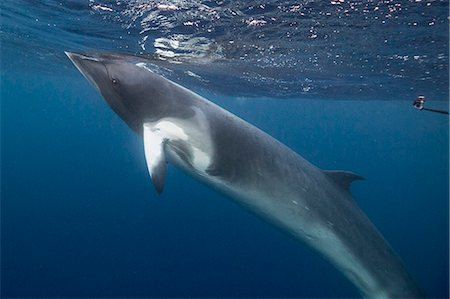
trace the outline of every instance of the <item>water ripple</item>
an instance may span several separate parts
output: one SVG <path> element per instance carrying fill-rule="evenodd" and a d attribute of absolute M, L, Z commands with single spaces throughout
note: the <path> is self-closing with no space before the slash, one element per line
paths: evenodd
<path fill-rule="evenodd" d="M 362 97 L 387 99 L 408 98 L 422 92 L 447 101 L 448 94 L 448 1 L 425 1 L 413 0 L 400 2 L 391 0 L 367 1 L 296 1 L 167 0 L 163 1 L 141 0 L 116 1 L 86 0 L 55 1 L 5 0 L 0 4 L 2 20 L 2 57 L 22 54 L 25 66 L 47 69 L 49 64 L 29 63 L 34 57 L 41 61 L 53 58 L 55 68 L 61 64 L 69 66 L 62 54 L 62 50 L 102 50 L 150 56 L 155 63 L 175 69 L 176 79 L 195 88 L 206 88 L 213 91 L 244 95 L 285 97 L 358 98 Z M 2 59 L 2 67 L 19 67 L 8 59 Z"/>

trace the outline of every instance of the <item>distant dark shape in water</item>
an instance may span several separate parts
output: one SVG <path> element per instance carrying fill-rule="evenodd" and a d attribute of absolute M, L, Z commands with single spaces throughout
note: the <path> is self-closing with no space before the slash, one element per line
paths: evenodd
<path fill-rule="evenodd" d="M 425 96 L 419 96 L 414 100 L 413 105 L 415 109 L 433 112 L 443 114 L 449 115 L 449 112 L 444 110 L 429 108 L 424 108 L 426 100 Z"/>
<path fill-rule="evenodd" d="M 321 170 L 264 132 L 195 93 L 153 72 L 144 58 L 118 54 L 94 54 L 90 55 L 66 53 L 79 70 L 100 92 L 114 111 L 125 121 L 128 126 L 143 137 L 146 161 L 151 178 L 158 193 L 162 193 L 167 160 L 206 184 L 224 193 L 239 203 L 313 247 L 340 270 L 359 290 L 365 298 L 414 298 L 422 296 L 421 292 L 405 269 L 401 261 L 374 226 L 353 200 L 349 191 L 350 184 L 361 177 L 350 172 Z"/>

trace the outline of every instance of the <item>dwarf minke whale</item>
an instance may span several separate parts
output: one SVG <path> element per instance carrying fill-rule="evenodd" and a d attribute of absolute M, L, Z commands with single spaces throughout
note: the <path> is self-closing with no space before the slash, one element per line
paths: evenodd
<path fill-rule="evenodd" d="M 101 94 L 109 105 L 125 122 L 128 126 L 143 138 L 145 156 L 150 177 L 158 193 L 163 191 L 167 162 L 174 164 L 194 177 L 224 194 L 310 246 L 328 260 L 352 282 L 363 296 L 369 298 L 415 298 L 423 295 L 403 265 L 400 259 L 352 198 L 349 189 L 352 182 L 363 178 L 353 173 L 344 171 L 324 171 L 305 160 L 301 156 L 266 133 L 208 100 L 152 71 L 146 58 L 129 55 L 104 53 L 82 54 L 65 52 L 68 57 Z"/>

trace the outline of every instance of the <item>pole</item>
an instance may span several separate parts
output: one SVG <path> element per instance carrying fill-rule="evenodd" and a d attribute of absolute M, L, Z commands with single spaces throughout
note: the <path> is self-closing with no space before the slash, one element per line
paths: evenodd
<path fill-rule="evenodd" d="M 449 115 L 449 112 L 447 111 L 435 109 L 427 108 L 423 108 L 420 110 L 425 110 L 438 113 Z"/>

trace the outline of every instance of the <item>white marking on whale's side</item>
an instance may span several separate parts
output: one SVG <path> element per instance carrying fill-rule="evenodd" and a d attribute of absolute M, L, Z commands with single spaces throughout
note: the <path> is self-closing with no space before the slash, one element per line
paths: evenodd
<path fill-rule="evenodd" d="M 163 118 L 155 122 L 147 122 L 143 124 L 145 130 L 150 130 L 153 132 L 163 140 L 170 141 L 165 143 L 166 150 L 171 152 L 169 156 L 174 158 L 178 164 L 186 164 L 179 158 L 176 150 L 171 147 L 171 143 L 176 142 L 181 143 L 186 147 L 187 147 L 191 156 L 191 165 L 197 173 L 204 176 L 206 175 L 206 171 L 211 164 L 213 154 L 213 148 L 211 140 L 208 137 L 208 127 L 202 112 L 198 110 L 195 110 L 195 115 L 191 118 L 187 120 L 183 120 L 172 118 Z M 147 152 L 147 146 L 152 147 L 152 144 L 144 142 L 145 152 Z M 147 164 L 151 167 L 154 162 L 147 160 Z M 153 155 L 148 155 L 149 159 L 153 159 Z M 153 152 L 150 148 L 148 151 Z M 156 144 L 159 140 L 155 140 Z"/>

